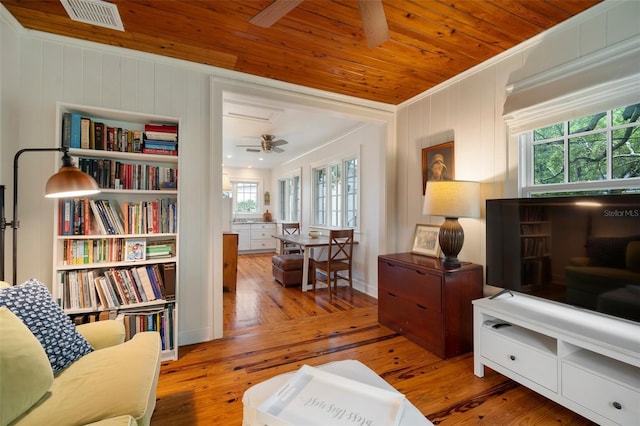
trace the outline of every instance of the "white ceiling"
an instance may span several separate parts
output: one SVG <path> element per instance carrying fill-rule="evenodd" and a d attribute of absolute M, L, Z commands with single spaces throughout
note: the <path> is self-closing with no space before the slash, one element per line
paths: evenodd
<path fill-rule="evenodd" d="M 361 121 L 332 111 L 315 109 L 298 105 L 231 93 L 225 93 L 223 107 L 223 167 L 233 167 L 272 168 L 286 163 L 326 144 L 362 125 Z M 274 140 L 287 140 L 287 144 L 278 146 L 285 151 L 281 153 L 247 152 L 245 147 L 237 147 L 237 145 L 260 145 L 262 134 L 274 135 Z"/>

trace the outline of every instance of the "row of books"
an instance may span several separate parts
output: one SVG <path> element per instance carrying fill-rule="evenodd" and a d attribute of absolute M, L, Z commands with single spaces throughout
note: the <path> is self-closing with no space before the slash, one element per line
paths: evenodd
<path fill-rule="evenodd" d="M 137 129 L 127 129 L 120 127 L 110 126 L 102 122 L 93 120 L 78 113 L 67 112 L 62 115 L 62 139 L 63 145 L 72 148 L 141 153 L 143 152 L 144 144 L 146 139 L 171 141 L 177 144 L 178 136 L 178 125 L 160 124 L 145 124 L 145 133 Z"/>
<path fill-rule="evenodd" d="M 171 257 L 175 255 L 175 245 L 173 241 L 169 242 L 155 242 L 148 244 L 144 238 L 127 239 L 113 238 L 97 239 L 71 239 L 63 241 L 63 254 L 62 265 L 83 265 L 152 259 L 159 259 Z"/>
<path fill-rule="evenodd" d="M 102 270 L 85 270 L 61 272 L 59 282 L 60 290 L 57 294 L 61 295 L 59 302 L 62 308 L 74 310 L 80 309 L 105 310 L 119 308 L 157 300 L 175 300 L 175 263 L 166 263 L 127 268 L 113 268 Z"/>
<path fill-rule="evenodd" d="M 155 331 L 159 332 L 161 338 L 162 350 L 173 350 L 175 341 L 174 336 L 174 304 L 168 304 L 152 310 L 138 311 L 124 311 L 119 314 L 117 318 L 123 321 L 125 328 L 125 341 L 130 340 L 136 333 L 148 331 Z"/>
<path fill-rule="evenodd" d="M 173 190 L 177 189 L 178 177 L 178 169 L 169 167 L 124 162 L 108 159 L 82 158 L 81 156 L 77 161 L 78 168 L 93 177 L 100 188 L 128 190 Z"/>
<path fill-rule="evenodd" d="M 162 350 L 174 350 L 174 322 L 175 308 L 172 302 L 164 305 L 150 309 L 139 309 L 122 311 L 110 310 L 78 314 L 72 314 L 71 318 L 75 325 L 79 325 L 87 323 L 105 320 L 119 320 L 123 322 L 125 329 L 125 341 L 130 340 L 136 333 L 146 331 L 157 331 L 161 334 Z"/>
<path fill-rule="evenodd" d="M 65 236 L 82 235 L 117 235 L 140 234 L 176 233 L 177 227 L 177 203 L 175 199 L 167 198 L 136 202 L 123 201 L 122 208 L 116 200 L 96 200 L 85 198 L 75 198 L 60 200 L 60 212 L 59 235 Z"/>

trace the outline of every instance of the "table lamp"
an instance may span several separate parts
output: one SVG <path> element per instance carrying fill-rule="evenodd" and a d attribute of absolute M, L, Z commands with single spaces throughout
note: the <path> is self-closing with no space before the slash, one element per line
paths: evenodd
<path fill-rule="evenodd" d="M 441 225 L 439 233 L 439 243 L 445 258 L 443 263 L 448 266 L 459 266 L 460 262 L 457 257 L 463 245 L 464 239 L 464 232 L 457 218 L 462 217 L 475 218 L 480 216 L 480 186 L 479 182 L 463 181 L 428 181 L 426 187 L 423 210 L 424 215 L 445 216 L 445 222 Z"/>

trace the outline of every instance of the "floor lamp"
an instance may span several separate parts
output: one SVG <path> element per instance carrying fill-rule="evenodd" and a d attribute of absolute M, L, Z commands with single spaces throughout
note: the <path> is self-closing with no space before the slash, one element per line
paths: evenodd
<path fill-rule="evenodd" d="M 461 181 L 428 181 L 426 187 L 423 210 L 423 214 L 437 216 L 445 216 L 445 222 L 441 225 L 439 233 L 439 244 L 445 257 L 443 264 L 449 266 L 458 267 L 460 263 L 457 257 L 462 248 L 464 240 L 464 231 L 457 219 L 461 217 L 475 218 L 480 216 L 480 186 L 479 182 Z"/>
<path fill-rule="evenodd" d="M 5 231 L 7 227 L 13 228 L 12 249 L 12 285 L 16 285 L 17 277 L 17 231 L 20 225 L 18 218 L 18 161 L 21 155 L 26 152 L 63 152 L 62 165 L 59 171 L 48 179 L 45 189 L 45 198 L 59 198 L 78 197 L 90 195 L 100 192 L 98 185 L 92 177 L 75 167 L 66 147 L 60 148 L 26 148 L 19 151 L 14 155 L 13 176 L 13 220 L 9 222 L 5 219 L 4 209 L 5 203 L 5 185 L 0 186 L 0 281 L 4 280 L 5 270 Z"/>

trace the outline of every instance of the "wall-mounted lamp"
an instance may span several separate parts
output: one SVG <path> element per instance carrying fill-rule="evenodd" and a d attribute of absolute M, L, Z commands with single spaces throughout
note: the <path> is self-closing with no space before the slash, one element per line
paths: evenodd
<path fill-rule="evenodd" d="M 480 216 L 480 186 L 479 182 L 461 181 L 427 181 L 423 210 L 423 215 L 444 216 L 446 221 L 441 225 L 439 233 L 439 243 L 442 251 L 445 256 L 443 263 L 449 266 L 459 266 L 460 262 L 457 257 L 463 245 L 464 239 L 464 231 L 457 219 L 461 217 L 475 218 Z"/>
<path fill-rule="evenodd" d="M 90 195 L 100 192 L 98 185 L 92 177 L 75 167 L 66 147 L 64 148 L 26 148 L 19 151 L 14 155 L 13 188 L 13 220 L 9 222 L 4 217 L 4 195 L 5 189 L 4 185 L 0 186 L 0 280 L 4 280 L 5 270 L 5 231 L 7 226 L 13 228 L 12 249 L 13 256 L 12 285 L 16 285 L 17 277 L 17 230 L 20 225 L 17 212 L 18 204 L 18 161 L 20 156 L 26 152 L 63 152 L 62 165 L 58 172 L 49 178 L 45 187 L 45 198 L 59 198 L 78 197 Z"/>

